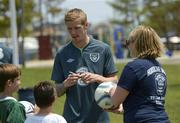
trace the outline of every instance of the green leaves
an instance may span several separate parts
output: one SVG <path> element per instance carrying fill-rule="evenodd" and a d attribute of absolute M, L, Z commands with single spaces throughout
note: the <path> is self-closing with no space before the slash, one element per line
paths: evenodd
<path fill-rule="evenodd" d="M 180 35 L 180 24 L 179 26 L 180 20 L 180 10 L 179 5 L 180 7 L 180 1 L 178 0 L 146 0 L 148 1 L 140 0 L 134 0 L 136 1 L 128 0 L 115 0 L 115 2 L 109 2 L 109 4 L 115 11 L 115 19 L 111 19 L 113 20 L 111 22 L 115 24 L 119 24 L 124 26 L 127 27 L 127 28 L 136 26 L 140 24 L 144 24 L 149 25 L 155 29 L 161 36 L 166 36 L 171 32 L 173 32 L 175 36 L 176 35 Z"/>

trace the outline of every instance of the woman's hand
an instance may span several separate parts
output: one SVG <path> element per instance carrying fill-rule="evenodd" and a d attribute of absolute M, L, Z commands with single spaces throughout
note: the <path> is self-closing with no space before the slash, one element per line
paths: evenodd
<path fill-rule="evenodd" d="M 114 107 L 107 109 L 103 109 L 106 111 L 118 114 L 123 114 L 124 113 L 123 106 L 121 103 L 120 105 L 116 107 L 112 106 Z"/>

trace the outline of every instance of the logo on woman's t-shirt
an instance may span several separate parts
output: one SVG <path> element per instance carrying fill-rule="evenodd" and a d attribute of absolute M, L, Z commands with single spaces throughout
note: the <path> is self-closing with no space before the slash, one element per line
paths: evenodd
<path fill-rule="evenodd" d="M 166 78 L 164 74 L 162 73 L 156 73 L 155 76 L 156 90 L 158 95 L 163 95 L 165 91 L 166 85 Z"/>

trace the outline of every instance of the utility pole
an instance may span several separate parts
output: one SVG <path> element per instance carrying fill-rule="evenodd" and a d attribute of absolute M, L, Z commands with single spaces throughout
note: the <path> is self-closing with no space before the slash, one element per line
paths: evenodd
<path fill-rule="evenodd" d="M 22 66 L 25 67 L 25 61 L 26 61 L 25 57 L 24 44 L 24 31 L 23 33 L 24 29 L 24 0 L 20 0 L 21 12 L 20 14 L 21 20 L 20 26 L 21 24 L 20 29 L 20 33 L 22 38 L 21 47 L 22 53 L 21 51 L 22 61 Z"/>
<path fill-rule="evenodd" d="M 17 32 L 17 28 L 16 15 L 16 11 L 15 0 L 9 0 L 10 11 L 11 15 L 10 14 L 11 29 L 11 33 L 13 48 L 13 62 L 15 65 L 19 65 L 19 58 L 18 47 Z"/>
<path fill-rule="evenodd" d="M 39 0 L 39 6 L 40 20 L 40 36 L 44 35 L 43 34 L 43 19 L 42 6 L 42 0 Z"/>

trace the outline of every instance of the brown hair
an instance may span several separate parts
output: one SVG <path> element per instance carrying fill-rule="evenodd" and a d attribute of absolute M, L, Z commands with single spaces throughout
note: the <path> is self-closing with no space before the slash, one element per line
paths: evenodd
<path fill-rule="evenodd" d="M 69 10 L 65 15 L 64 22 L 65 20 L 65 24 L 66 23 L 70 21 L 74 21 L 78 19 L 81 21 L 81 24 L 85 24 L 87 21 L 87 17 L 86 13 L 82 10 L 77 8 L 76 8 Z"/>
<path fill-rule="evenodd" d="M 19 76 L 21 75 L 21 71 L 20 68 L 13 64 L 0 64 L 0 92 L 4 91 L 5 86 L 7 81 L 9 80 L 13 80 Z"/>
<path fill-rule="evenodd" d="M 56 96 L 56 91 L 54 86 L 51 82 L 47 81 L 40 81 L 42 82 L 38 82 L 38 84 L 34 86 L 34 89 L 33 89 L 35 101 L 38 107 L 43 108 L 45 108 L 52 105 L 52 104 L 55 100 Z"/>
<path fill-rule="evenodd" d="M 160 57 L 163 51 L 163 46 L 164 46 L 162 42 L 160 41 L 160 37 L 158 35 L 155 31 L 155 30 L 150 27 L 141 25 L 137 27 L 130 33 L 129 37 L 129 41 L 130 40 L 135 42 L 135 57 L 142 58 L 155 58 Z"/>

